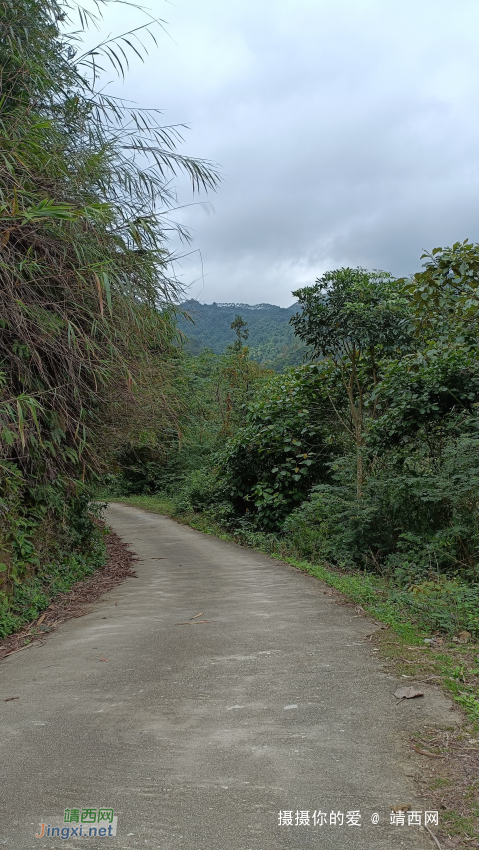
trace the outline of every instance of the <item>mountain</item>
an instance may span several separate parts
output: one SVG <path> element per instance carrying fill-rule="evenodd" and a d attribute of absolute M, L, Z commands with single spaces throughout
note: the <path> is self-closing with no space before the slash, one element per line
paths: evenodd
<path fill-rule="evenodd" d="M 290 366 L 298 365 L 303 362 L 303 357 L 307 351 L 307 347 L 295 337 L 289 320 L 298 310 L 297 303 L 285 308 L 267 304 L 250 305 L 239 303 L 223 303 L 203 304 L 191 298 L 181 304 L 182 310 L 186 311 L 191 321 L 181 316 L 178 322 L 180 329 L 188 339 L 187 347 L 192 354 L 197 354 L 204 348 L 209 348 L 218 354 L 224 352 L 227 346 L 234 341 L 235 335 L 230 326 L 236 315 L 241 315 L 248 325 L 249 335 L 247 342 L 251 358 L 280 372 Z"/>

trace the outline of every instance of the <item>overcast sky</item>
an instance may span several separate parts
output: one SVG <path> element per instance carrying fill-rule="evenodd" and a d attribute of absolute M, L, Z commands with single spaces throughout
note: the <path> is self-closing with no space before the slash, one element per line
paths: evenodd
<path fill-rule="evenodd" d="M 145 0 L 145 5 L 167 22 L 168 35 L 162 35 L 144 65 L 135 61 L 124 85 L 114 82 L 110 88 L 142 105 L 164 109 L 165 123 L 189 123 L 184 152 L 219 162 L 224 180 L 218 192 L 210 198 L 215 212 L 207 216 L 201 206 L 189 207 L 180 217 L 193 230 L 195 253 L 184 260 L 179 271 L 191 297 L 204 301 L 291 304 L 293 288 L 311 283 L 325 270 L 344 265 L 381 268 L 403 276 L 419 268 L 422 250 L 464 239 L 479 240 L 479 2 L 473 0 L 290 0 Z M 138 14 L 114 5 L 105 15 L 107 31 L 118 32 L 142 20 Z M 181 202 L 191 201 L 186 186 L 181 186 Z"/>

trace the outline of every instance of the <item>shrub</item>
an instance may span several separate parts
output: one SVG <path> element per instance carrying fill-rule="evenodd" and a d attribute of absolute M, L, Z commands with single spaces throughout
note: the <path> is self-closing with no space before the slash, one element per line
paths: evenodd
<path fill-rule="evenodd" d="M 408 585 L 438 574 L 453 576 L 458 575 L 475 582 L 479 575 L 479 525 L 477 459 L 477 438 L 462 437 L 450 443 L 444 451 L 442 464 L 438 469 L 428 465 L 420 453 L 416 456 L 416 470 L 411 455 L 409 472 L 398 472 L 395 455 L 383 460 L 382 468 L 367 479 L 361 500 L 356 497 L 353 474 L 354 459 L 345 457 L 334 464 L 334 484 L 315 485 L 310 497 L 286 519 L 283 528 L 304 556 L 320 555 L 334 562 L 393 574 L 400 584 Z"/>
<path fill-rule="evenodd" d="M 329 477 L 328 462 L 336 452 L 335 440 L 328 435 L 330 408 L 326 392 L 318 376 L 321 366 L 295 367 L 283 376 L 276 376 L 264 385 L 246 409 L 245 425 L 236 432 L 216 459 L 225 499 L 230 501 L 238 517 L 247 515 L 257 529 L 272 530 L 277 529 L 291 510 L 305 499 L 312 485 Z"/>

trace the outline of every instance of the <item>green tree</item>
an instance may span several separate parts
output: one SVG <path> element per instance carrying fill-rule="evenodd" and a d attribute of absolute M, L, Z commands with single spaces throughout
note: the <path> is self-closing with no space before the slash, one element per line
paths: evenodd
<path fill-rule="evenodd" d="M 0 362 L 0 492 L 3 539 L 8 550 L 12 540 L 12 517 L 23 511 L 27 518 L 49 517 L 52 530 L 60 528 L 63 508 L 103 466 L 127 431 L 148 432 L 148 417 L 156 416 L 174 428 L 179 405 L 168 385 L 176 334 L 171 307 L 176 291 L 167 236 L 172 224 L 168 215 L 177 202 L 170 181 L 181 170 L 189 175 L 194 191 L 216 187 L 218 172 L 208 163 L 181 155 L 177 149 L 182 139 L 178 128 L 163 126 L 158 112 L 133 108 L 106 93 L 101 83 L 102 67 L 108 60 L 120 74 L 126 69 L 128 48 L 143 54 L 139 34 L 153 27 L 149 24 L 81 55 L 81 32 L 93 17 L 72 0 L 0 0 Z M 15 492 L 15 511 L 7 510 L 11 493 Z"/>
<path fill-rule="evenodd" d="M 168 354 L 174 341 L 174 330 L 166 304 L 175 295 L 176 285 L 170 271 L 164 212 L 174 204 L 169 178 L 182 169 L 190 175 L 194 189 L 214 187 L 218 176 L 207 164 L 181 155 L 175 150 L 180 139 L 177 129 L 160 126 L 158 113 L 131 109 L 116 98 L 108 98 L 99 87 L 99 61 L 102 55 L 117 63 L 129 40 L 126 36 L 78 57 L 77 35 L 65 34 L 67 16 L 78 8 L 83 24 L 88 20 L 76 3 L 53 0 L 0 0 L 2 91 L 0 114 L 2 138 L 0 229 L 2 246 L 0 351 L 5 376 L 4 397 L 20 398 L 29 393 L 36 401 L 36 423 L 31 408 L 3 407 L 7 418 L 9 409 L 17 409 L 16 422 L 11 422 L 10 454 L 23 445 L 44 423 L 49 432 L 55 421 L 70 449 L 69 462 L 97 466 L 99 443 L 88 435 L 101 432 L 103 420 L 102 408 L 113 387 L 126 400 L 146 356 Z"/>
<path fill-rule="evenodd" d="M 231 329 L 235 331 L 236 339 L 232 347 L 235 352 L 240 353 L 248 338 L 249 333 L 248 328 L 248 323 L 244 321 L 241 315 L 236 315 L 235 318 L 231 324 Z"/>
<path fill-rule="evenodd" d="M 347 404 L 345 408 L 339 407 L 331 394 L 331 400 L 339 421 L 354 441 L 357 460 L 357 496 L 361 496 L 364 477 L 363 457 L 365 414 L 375 417 L 375 406 L 369 404 L 369 394 L 379 381 L 381 359 L 396 355 L 408 345 L 408 336 L 404 323 L 406 302 L 399 292 L 396 282 L 390 274 L 378 271 L 370 272 L 363 269 L 343 268 L 328 272 L 316 281 L 315 285 L 297 290 L 292 294 L 298 299 L 302 312 L 292 317 L 291 321 L 298 336 L 313 349 L 313 357 L 325 357 L 334 369 L 346 394 Z"/>
<path fill-rule="evenodd" d="M 236 427 L 226 446 L 217 456 L 218 472 L 227 499 L 231 501 L 237 514 L 249 516 L 258 527 L 269 530 L 278 528 L 288 513 L 306 497 L 311 487 L 315 482 L 329 480 L 328 463 L 337 452 L 337 441 L 332 434 L 331 408 L 322 378 L 325 364 L 298 367 L 281 376 L 273 376 L 259 386 L 245 408 L 241 425 Z"/>
<path fill-rule="evenodd" d="M 236 427 L 242 424 L 244 407 L 251 398 L 253 392 L 257 388 L 268 371 L 258 363 L 250 359 L 249 348 L 244 344 L 248 338 L 248 328 L 247 324 L 240 315 L 236 315 L 230 327 L 235 331 L 236 338 L 234 342 L 228 346 L 225 352 L 219 359 L 219 367 L 217 373 L 217 396 L 223 421 L 222 434 L 230 436 Z"/>
<path fill-rule="evenodd" d="M 451 247 L 438 247 L 422 255 L 421 259 L 425 259 L 422 270 L 411 277 L 401 281 L 411 306 L 411 328 L 417 337 L 423 337 L 444 344 L 462 345 L 466 344 L 477 345 L 479 330 L 478 320 L 479 312 L 479 244 L 470 243 L 467 239 L 463 242 L 457 242 Z"/>

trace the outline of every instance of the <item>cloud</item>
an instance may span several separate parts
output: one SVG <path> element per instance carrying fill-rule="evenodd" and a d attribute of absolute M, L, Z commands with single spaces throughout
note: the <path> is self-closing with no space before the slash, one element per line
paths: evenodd
<path fill-rule="evenodd" d="M 479 6 L 472 0 L 459 0 L 454 4 L 440 0 L 375 0 L 244 0 L 236 5 L 219 0 L 176 0 L 174 5 L 156 1 L 153 10 L 167 20 L 170 37 L 162 36 L 159 51 L 151 53 L 145 65 L 136 63 L 120 92 L 142 104 L 164 108 L 166 122 L 188 121 L 192 129 L 187 133 L 186 152 L 220 162 L 225 181 L 212 201 L 216 213 L 207 217 L 200 207 L 189 207 L 177 215 L 193 230 L 197 252 L 184 259 L 181 270 L 185 283 L 195 281 L 189 294 L 202 300 L 291 303 L 291 291 L 331 267 L 347 264 L 386 269 L 404 275 L 419 267 L 421 250 L 465 238 L 478 239 L 479 185 Z M 134 13 L 107 14 L 109 29 L 134 20 Z M 181 200 L 187 199 L 188 187 L 180 180 Z"/>

